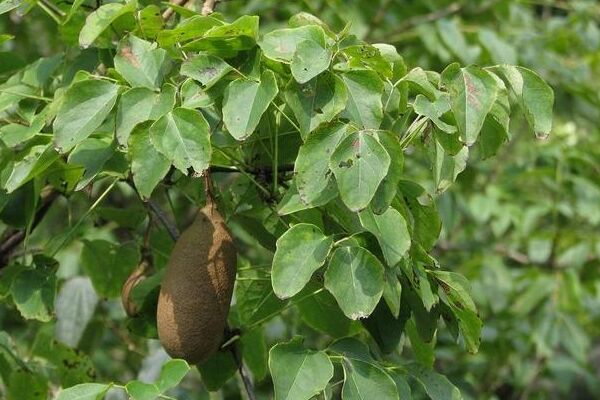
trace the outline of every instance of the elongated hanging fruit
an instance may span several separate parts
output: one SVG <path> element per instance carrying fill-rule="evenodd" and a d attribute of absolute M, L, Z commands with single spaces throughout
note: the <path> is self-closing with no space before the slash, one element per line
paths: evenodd
<path fill-rule="evenodd" d="M 169 355 L 176 358 L 181 358 L 191 363 L 200 363 L 218 350 L 222 342 L 236 274 L 236 253 L 232 239 L 223 219 L 210 199 L 204 208 L 199 210 L 192 225 L 184 231 L 176 243 L 170 257 L 160 290 L 157 311 L 157 324 L 160 341 Z"/>
<path fill-rule="evenodd" d="M 144 260 L 130 275 L 124 284 L 122 288 L 121 297 L 123 306 L 128 316 L 133 317 L 137 316 L 139 312 L 137 305 L 131 300 L 131 293 L 134 287 L 139 283 L 146 278 L 145 274 L 148 267 L 148 263 Z"/>

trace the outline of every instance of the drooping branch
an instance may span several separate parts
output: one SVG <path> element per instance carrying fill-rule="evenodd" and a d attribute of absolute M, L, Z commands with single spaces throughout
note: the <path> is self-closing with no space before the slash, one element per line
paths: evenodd
<path fill-rule="evenodd" d="M 3 235 L 2 241 L 0 243 L 0 268 L 5 267 L 8 263 L 13 252 L 22 242 L 25 238 L 26 234 L 26 229 L 20 229 L 18 230 L 11 230 Z M 55 200 L 59 197 L 60 193 L 54 190 L 50 189 L 42 192 L 41 199 L 41 206 L 37 211 L 31 224 L 31 229 L 34 229 L 42 220 Z"/>

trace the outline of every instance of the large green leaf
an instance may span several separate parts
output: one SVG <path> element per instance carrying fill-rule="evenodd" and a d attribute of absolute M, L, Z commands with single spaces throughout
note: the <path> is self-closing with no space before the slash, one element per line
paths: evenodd
<path fill-rule="evenodd" d="M 173 359 L 168 361 L 162 366 L 158 381 L 157 380 L 156 384 L 161 393 L 165 392 L 167 390 L 177 386 L 190 370 L 190 367 L 186 361 L 179 359 Z"/>
<path fill-rule="evenodd" d="M 5 183 L 5 188 L 7 192 L 11 193 L 41 174 L 51 166 L 61 156 L 49 144 L 33 146 L 23 151 L 18 154 L 11 171 Z"/>
<path fill-rule="evenodd" d="M 194 40 L 184 45 L 184 50 L 199 51 L 205 51 L 213 55 L 226 58 L 235 56 L 239 51 L 252 49 L 256 45 L 256 41 L 258 37 L 259 23 L 259 16 L 244 15 L 229 24 L 215 25 Z"/>
<path fill-rule="evenodd" d="M 101 171 L 106 162 L 115 154 L 115 147 L 111 141 L 103 139 L 91 138 L 86 138 L 74 148 L 74 150 L 69 154 L 68 165 L 80 166 L 85 172 L 76 185 L 75 190 L 80 190 L 87 186 Z"/>
<path fill-rule="evenodd" d="M 61 152 L 67 152 L 91 134 L 101 125 L 112 109 L 117 99 L 118 87 L 112 83 L 100 80 L 83 80 L 72 85 L 65 94 L 53 125 L 55 146 Z"/>
<path fill-rule="evenodd" d="M 367 207 L 381 182 L 386 175 L 391 162 L 390 157 L 384 148 L 369 131 L 359 131 L 351 134 L 341 141 L 333 153 L 330 160 L 330 167 L 335 175 L 342 200 L 353 211 L 359 211 Z"/>
<path fill-rule="evenodd" d="M 377 239 L 379 243 L 386 261 L 389 266 L 395 266 L 406 255 L 411 243 L 411 239 L 405 219 L 398 211 L 390 207 L 387 211 L 380 215 L 376 215 L 370 209 L 366 209 L 360 212 L 360 220 L 363 227 L 373 234 Z"/>
<path fill-rule="evenodd" d="M 456 64 L 452 64 L 443 71 L 442 75 L 442 79 L 450 94 L 450 106 L 455 117 L 461 139 L 467 146 L 473 145 L 478 137 L 486 117 L 490 111 L 496 99 L 498 88 L 498 84 L 492 74 L 476 66 L 470 66 L 465 68 L 461 68 Z"/>
<path fill-rule="evenodd" d="M 181 75 L 189 77 L 201 83 L 204 89 L 208 89 L 231 71 L 233 71 L 233 68 L 221 58 L 207 54 L 199 54 L 186 60 L 182 65 L 180 71 Z"/>
<path fill-rule="evenodd" d="M 552 112 L 554 101 L 554 94 L 552 89 L 535 72 L 523 67 L 504 65 L 493 67 L 493 71 L 498 73 L 508 84 L 513 92 L 516 96 L 528 122 L 537 137 L 544 138 L 550 133 L 552 126 Z"/>
<path fill-rule="evenodd" d="M 149 199 L 154 189 L 162 180 L 170 169 L 171 163 L 167 158 L 156 150 L 150 139 L 149 124 L 138 125 L 129 138 L 129 155 L 131 159 L 131 168 L 134 184 L 137 190 L 143 199 Z"/>
<path fill-rule="evenodd" d="M 299 84 L 295 81 L 291 81 L 287 87 L 285 93 L 286 102 L 292 110 L 298 122 L 302 136 L 306 138 L 308 134 L 318 128 L 321 124 L 329 122 L 345 109 L 348 95 L 346 88 L 342 80 L 332 73 L 324 73 L 304 84 Z"/>
<path fill-rule="evenodd" d="M 333 243 L 332 237 L 326 237 L 316 225 L 301 223 L 292 227 L 277 240 L 277 249 L 274 256 L 272 273 L 271 277 L 274 291 L 278 297 L 284 299 L 292 296 L 300 292 L 309 280 L 314 272 L 323 265 Z"/>
<path fill-rule="evenodd" d="M 297 46 L 291 62 L 291 69 L 292 75 L 298 83 L 306 83 L 324 71 L 328 69 L 331 62 L 332 54 L 330 50 L 321 45 L 321 44 L 311 40 L 302 40 Z"/>
<path fill-rule="evenodd" d="M 384 283 L 384 269 L 378 259 L 366 249 L 359 247 L 340 247 L 334 251 L 325 274 L 324 284 L 327 290 L 333 294 L 345 315 L 354 320 L 366 317 L 374 310 L 382 295 Z"/>
<path fill-rule="evenodd" d="M 333 366 L 325 353 L 321 351 L 313 351 L 304 348 L 298 339 L 290 342 L 277 344 L 269 351 L 269 366 L 274 384 L 275 396 L 275 400 L 307 400 L 324 390 L 328 382 L 333 376 Z"/>
<path fill-rule="evenodd" d="M 370 400 L 374 399 L 391 400 L 398 400 L 398 395 L 394 381 L 383 369 L 372 363 L 357 359 L 351 358 L 344 358 L 342 362 L 344 373 L 344 382 L 342 390 L 342 398 L 345 400 Z"/>
<path fill-rule="evenodd" d="M 87 16 L 85 24 L 81 30 L 79 36 L 79 45 L 84 48 L 88 47 L 119 17 L 126 14 L 135 12 L 137 5 L 137 0 L 128 0 L 125 4 L 115 3 L 104 4 Z"/>
<path fill-rule="evenodd" d="M 379 128 L 383 118 L 383 111 L 382 96 L 384 89 L 384 85 L 380 77 L 376 72 L 369 70 L 352 70 L 343 74 L 342 78 L 348 90 L 348 101 L 346 107 L 346 112 L 349 118 L 361 128 L 374 129 Z"/>
<path fill-rule="evenodd" d="M 403 150 L 397 135 L 388 131 L 380 131 L 378 134 L 379 141 L 385 149 L 391 160 L 388 172 L 378 187 L 371 204 L 373 210 L 376 214 L 380 214 L 386 211 L 391 204 L 398 190 L 398 185 L 399 181 L 402 177 L 404 162 Z"/>
<path fill-rule="evenodd" d="M 331 174 L 329 163 L 329 159 L 332 153 L 340 141 L 347 133 L 347 126 L 342 124 L 336 124 L 331 126 L 328 126 L 311 134 L 303 145 L 299 149 L 294 169 L 296 174 L 296 183 L 301 200 L 308 205 L 316 201 L 328 190 L 328 186 L 336 184 Z"/>
<path fill-rule="evenodd" d="M 57 400 L 97 400 L 101 399 L 111 386 L 110 384 L 88 383 L 84 383 L 62 390 L 58 395 Z"/>
<path fill-rule="evenodd" d="M 307 25 L 296 28 L 287 28 L 272 31 L 264 35 L 259 44 L 265 56 L 279 62 L 292 62 L 293 58 L 298 46 L 302 42 L 309 41 L 322 48 L 326 46 L 325 34 L 322 28 L 316 25 Z"/>
<path fill-rule="evenodd" d="M 145 87 L 151 89 L 159 89 L 169 66 L 169 60 L 166 50 L 158 48 L 156 44 L 145 41 L 133 35 L 129 35 L 122 39 L 117 50 L 117 54 L 114 59 L 115 68 L 132 87 Z"/>
<path fill-rule="evenodd" d="M 129 136 L 136 125 L 145 121 L 154 121 L 171 111 L 175 104 L 176 89 L 172 84 L 167 84 L 163 86 L 161 93 L 156 93 L 148 88 L 133 88 L 123 93 L 119 101 L 116 122 L 116 134 L 118 142 L 122 146 L 127 146 Z"/>
<path fill-rule="evenodd" d="M 11 287 L 11 294 L 14 302 L 17 308 L 23 317 L 27 319 L 35 319 L 40 321 L 47 322 L 51 320 L 54 308 L 55 293 L 57 284 L 54 271 L 46 268 L 37 268 L 35 269 L 25 269 L 19 272 L 14 278 Z"/>
<path fill-rule="evenodd" d="M 469 293 L 469 284 L 466 278 L 454 272 L 442 271 L 431 271 L 431 273 L 436 279 L 440 287 L 439 293 L 440 297 L 451 309 L 456 317 L 468 351 L 474 353 L 478 350 L 481 339 L 481 333 L 482 323 L 478 316 L 476 307 Z"/>
<path fill-rule="evenodd" d="M 302 320 L 309 326 L 334 338 L 351 336 L 361 331 L 360 323 L 349 319 L 344 315 L 333 296 L 328 291 L 321 291 L 312 295 L 303 296 L 302 294 L 293 300 L 300 313 Z M 313 294 L 319 285 L 315 283 L 307 285 L 306 290 Z"/>
<path fill-rule="evenodd" d="M 429 397 L 433 400 L 461 400 L 462 396 L 457 388 L 444 376 L 439 374 L 434 371 L 416 363 L 413 363 L 406 366 L 408 373 L 418 382 L 422 385 Z"/>
<path fill-rule="evenodd" d="M 150 135 L 152 143 L 159 152 L 172 162 L 175 167 L 184 173 L 191 167 L 195 172 L 200 173 L 209 167 L 212 152 L 210 140 L 210 128 L 207 121 L 199 111 L 183 108 L 177 108 L 156 121 L 150 128 Z"/>
<path fill-rule="evenodd" d="M 116 297 L 120 295 L 122 286 L 125 282 L 131 271 L 137 266 L 140 256 L 137 248 L 134 244 L 124 245 L 119 245 L 103 240 L 94 240 L 92 241 L 85 241 L 81 255 L 81 262 L 85 271 L 92 281 L 95 289 L 99 295 L 108 298 Z"/>
<path fill-rule="evenodd" d="M 232 136 L 238 140 L 243 140 L 252 134 L 258 125 L 262 116 L 278 93 L 278 89 L 274 73 L 271 71 L 265 71 L 258 82 L 248 79 L 240 78 L 232 82 L 225 91 L 223 103 L 223 119 L 225 126 Z"/>

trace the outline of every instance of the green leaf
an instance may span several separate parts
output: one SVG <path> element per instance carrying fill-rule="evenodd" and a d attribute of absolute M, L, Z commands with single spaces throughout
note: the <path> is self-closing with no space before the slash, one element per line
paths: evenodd
<path fill-rule="evenodd" d="M 212 16 L 195 15 L 180 22 L 175 28 L 168 30 L 163 30 L 159 32 L 157 38 L 160 45 L 164 48 L 175 45 L 177 43 L 184 43 L 188 41 L 202 36 L 213 27 L 226 25 L 224 22 Z"/>
<path fill-rule="evenodd" d="M 44 172 L 49 167 L 61 156 L 53 149 L 51 145 L 39 145 L 30 147 L 19 154 L 7 179 L 5 184 L 5 188 L 8 193 L 12 193 L 23 185 Z"/>
<path fill-rule="evenodd" d="M 75 166 L 80 166 L 84 170 L 84 174 L 76 185 L 75 190 L 80 190 L 87 186 L 102 170 L 105 163 L 115 154 L 115 148 L 112 142 L 104 139 L 86 138 L 75 147 L 68 157 L 68 164 Z"/>
<path fill-rule="evenodd" d="M 53 125 L 55 147 L 62 153 L 67 152 L 95 131 L 101 125 L 112 109 L 117 99 L 118 86 L 102 80 L 85 80 L 73 84 L 65 94 Z"/>
<path fill-rule="evenodd" d="M 384 84 L 376 72 L 368 70 L 354 70 L 343 73 L 342 78 L 348 90 L 348 101 L 346 107 L 346 112 L 349 118 L 361 128 L 372 129 L 378 129 L 383 119 L 383 111 L 382 96 L 384 89 Z"/>
<path fill-rule="evenodd" d="M 231 352 L 225 350 L 216 352 L 201 364 L 197 365 L 197 367 L 202 377 L 202 381 L 210 391 L 216 391 L 222 388 L 228 380 L 234 376 L 237 370 L 236 362 Z"/>
<path fill-rule="evenodd" d="M 132 400 L 155 400 L 160 395 L 160 391 L 158 389 L 155 384 L 145 383 L 137 380 L 133 380 L 135 381 L 128 382 L 125 386 L 126 391 Z"/>
<path fill-rule="evenodd" d="M 0 15 L 4 14 L 20 6 L 22 2 L 21 0 L 3 0 L 5 1 L 0 2 Z"/>
<path fill-rule="evenodd" d="M 238 140 L 243 140 L 251 135 L 258 125 L 262 116 L 278 93 L 278 89 L 274 73 L 269 70 L 262 74 L 259 82 L 243 78 L 240 78 L 232 82 L 225 90 L 223 102 L 223 119 L 225 126 L 232 136 Z"/>
<path fill-rule="evenodd" d="M 200 173 L 209 167 L 212 150 L 210 140 L 210 128 L 207 121 L 199 111 L 183 108 L 177 108 L 156 121 L 150 128 L 150 136 L 152 143 L 156 149 L 172 162 L 175 167 L 184 173 L 191 167 L 196 173 Z"/>
<path fill-rule="evenodd" d="M 402 77 L 401 81 L 409 83 L 412 89 L 418 93 L 426 96 L 429 100 L 433 101 L 439 97 L 441 93 L 429 80 L 427 75 L 425 71 L 421 68 L 417 67 L 408 72 L 404 77 Z"/>
<path fill-rule="evenodd" d="M 413 363 L 406 366 L 406 368 L 409 374 L 422 385 L 429 397 L 433 400 L 461 400 L 462 396 L 457 388 L 444 376 L 417 363 Z"/>
<path fill-rule="evenodd" d="M 470 66 L 465 68 L 461 68 L 456 64 L 452 64 L 443 71 L 442 76 L 442 80 L 447 87 L 450 94 L 450 105 L 455 117 L 461 140 L 468 146 L 473 145 L 477 139 L 482 128 L 486 117 L 490 111 L 496 99 L 498 88 L 497 82 L 493 75 L 486 71 L 475 66 Z"/>
<path fill-rule="evenodd" d="M 309 209 L 316 207 L 322 206 L 328 203 L 332 200 L 337 197 L 338 193 L 335 185 L 328 185 L 324 191 L 315 199 L 311 203 L 306 203 L 302 200 L 297 188 L 295 180 L 292 183 L 277 207 L 277 211 L 279 215 L 286 215 Z"/>
<path fill-rule="evenodd" d="M 418 241 L 426 251 L 431 249 L 437 240 L 441 230 L 441 221 L 435 203 L 432 198 L 423 187 L 413 182 L 405 180 L 401 180 L 399 186 L 400 191 L 398 196 L 403 195 L 413 220 L 413 242 Z"/>
<path fill-rule="evenodd" d="M 546 138 L 552 129 L 552 112 L 554 101 L 554 94 L 552 89 L 535 72 L 523 67 L 504 65 L 492 67 L 493 71 L 498 73 L 508 84 L 512 91 L 516 96 L 530 126 L 538 138 Z"/>
<path fill-rule="evenodd" d="M 171 163 L 167 158 L 157 151 L 150 139 L 149 126 L 147 125 L 139 125 L 132 133 L 129 139 L 129 147 L 128 152 L 131 158 L 131 168 L 134 184 L 142 199 L 149 199 L 154 189 L 163 179 L 170 169 Z"/>
<path fill-rule="evenodd" d="M 21 369 L 14 369 L 10 375 L 10 381 L 6 382 L 6 389 L 7 399 L 12 400 L 48 400 L 48 379 L 42 375 Z"/>
<path fill-rule="evenodd" d="M 348 97 L 346 88 L 342 80 L 332 73 L 324 73 L 304 84 L 299 84 L 295 81 L 291 81 L 287 87 L 285 93 L 286 102 L 292 110 L 300 128 L 301 135 L 305 139 L 307 135 L 316 129 L 322 124 L 332 121 L 338 114 L 344 110 Z"/>
<path fill-rule="evenodd" d="M 63 56 L 59 54 L 55 56 L 46 58 L 41 58 L 27 67 L 23 74 L 22 82 L 34 87 L 41 88 L 45 86 L 48 80 L 54 73 L 59 66 L 63 61 Z"/>
<path fill-rule="evenodd" d="M 84 383 L 86 384 L 81 384 L 62 390 L 58 395 L 56 400 L 98 400 L 102 398 L 106 393 L 111 386 L 110 384 L 88 383 Z"/>
<path fill-rule="evenodd" d="M 414 100 L 413 107 L 416 114 L 425 116 L 429 119 L 441 130 L 449 134 L 457 132 L 457 128 L 444 122 L 440 119 L 444 114 L 450 110 L 450 102 L 449 96 L 445 94 L 440 96 L 433 102 L 430 101 L 424 96 L 420 94 Z"/>
<path fill-rule="evenodd" d="M 175 104 L 176 89 L 172 84 L 167 84 L 163 86 L 161 93 L 156 93 L 149 89 L 145 88 L 133 88 L 123 93 L 120 99 L 117 113 L 116 126 L 116 134 L 119 144 L 123 146 L 127 146 L 129 136 L 137 124 L 147 121 L 155 121 L 172 110 Z"/>
<path fill-rule="evenodd" d="M 350 359 L 344 358 L 342 362 L 344 373 L 344 382 L 342 390 L 342 398 L 345 400 L 370 400 L 374 399 L 391 400 L 398 400 L 398 395 L 394 381 L 384 370 L 372 363 L 356 359 Z"/>
<path fill-rule="evenodd" d="M 438 140 L 432 140 L 430 152 L 431 154 L 434 179 L 437 194 L 441 193 L 448 189 L 455 181 L 458 175 L 466 168 L 469 155 L 469 148 L 464 145 L 456 155 L 449 155 L 445 150 Z"/>
<path fill-rule="evenodd" d="M 314 351 L 306 349 L 302 346 L 299 340 L 293 340 L 286 343 L 280 343 L 272 347 L 269 353 L 269 366 L 274 384 L 275 400 L 307 400 L 324 390 L 328 382 L 333 376 L 333 366 L 324 351 Z"/>
<path fill-rule="evenodd" d="M 282 299 L 289 298 L 301 291 L 309 281 L 313 273 L 324 264 L 325 260 L 331 249 L 333 242 L 332 238 L 325 236 L 317 226 L 305 223 L 295 225 L 283 234 L 277 241 L 277 249 L 274 256 L 271 279 L 275 294 Z"/>
<path fill-rule="evenodd" d="M 176 387 L 187 374 L 191 370 L 187 362 L 183 360 L 179 359 L 173 359 L 168 361 L 162 366 L 160 374 L 159 379 L 156 384 L 161 393 L 163 393 L 169 389 Z"/>
<path fill-rule="evenodd" d="M 184 45 L 183 49 L 187 51 L 205 51 L 213 55 L 227 58 L 235 56 L 239 51 L 252 49 L 256 44 L 258 38 L 259 24 L 259 16 L 244 15 L 231 23 L 213 26 L 198 38 Z"/>
<path fill-rule="evenodd" d="M 469 46 L 463 33 L 454 19 L 441 19 L 436 22 L 436 26 L 439 31 L 439 36 L 444 44 L 449 48 L 451 52 L 465 64 L 471 64 L 477 60 L 477 58 L 481 52 L 481 49 L 477 46 Z"/>
<path fill-rule="evenodd" d="M 386 175 L 391 162 L 390 157 L 384 148 L 371 133 L 364 131 L 359 131 L 351 134 L 341 141 L 333 153 L 330 160 L 330 167 L 336 178 L 341 197 L 345 204 L 353 211 L 359 211 L 367 207 L 381 182 Z"/>
<path fill-rule="evenodd" d="M 304 40 L 298 43 L 291 62 L 291 69 L 292 75 L 298 83 L 306 83 L 329 68 L 331 61 L 332 55 L 331 51 L 323 46 L 319 43 L 311 40 Z"/>
<path fill-rule="evenodd" d="M 57 286 L 55 272 L 47 268 L 41 269 L 25 269 L 19 272 L 14 278 L 11 287 L 11 293 L 14 303 L 24 319 L 35 319 L 43 322 L 47 322 L 51 320 L 53 315 L 55 295 Z"/>
<path fill-rule="evenodd" d="M 98 302 L 98 298 L 88 277 L 74 277 L 67 281 L 60 290 L 56 299 L 55 310 L 57 321 L 55 331 L 56 338 L 63 343 L 71 347 L 76 347 L 93 315 Z"/>
<path fill-rule="evenodd" d="M 398 190 L 398 184 L 402 176 L 403 171 L 404 159 L 403 150 L 396 134 L 388 131 L 379 131 L 378 136 L 380 142 L 390 157 L 391 160 L 388 172 L 378 187 L 371 204 L 373 210 L 376 214 L 380 214 L 386 211 L 391 204 Z"/>
<path fill-rule="evenodd" d="M 268 370 L 268 351 L 263 327 L 258 327 L 250 331 L 245 331 L 240 338 L 243 359 L 245 364 L 250 370 L 255 378 L 256 381 L 262 381 L 267 376 Z"/>
<path fill-rule="evenodd" d="M 98 294 L 103 297 L 109 298 L 118 297 L 121 293 L 121 289 L 131 271 L 137 266 L 140 256 L 136 244 L 120 245 L 103 240 L 94 240 L 92 241 L 85 241 L 81 255 L 81 262 L 85 271 L 90 278 Z"/>
<path fill-rule="evenodd" d="M 233 67 L 220 58 L 207 54 L 200 54 L 184 61 L 181 67 L 180 72 L 181 75 L 189 77 L 201 83 L 204 89 L 208 89 L 230 72 L 233 71 Z"/>
<path fill-rule="evenodd" d="M 151 89 L 158 89 L 161 85 L 170 65 L 166 50 L 158 48 L 156 43 L 150 43 L 132 35 L 128 35 L 120 41 L 114 61 L 115 68 L 128 83 L 133 87 L 145 87 Z"/>
<path fill-rule="evenodd" d="M 144 38 L 153 40 L 157 38 L 158 33 L 162 31 L 164 25 L 164 21 L 161 15 L 160 7 L 154 4 L 152 4 L 145 7 L 140 11 L 139 16 L 139 22 L 140 32 Z"/>
<path fill-rule="evenodd" d="M 296 176 L 295 180 L 300 198 L 303 203 L 310 204 L 316 201 L 323 195 L 325 191 L 332 190 L 327 187 L 335 184 L 329 165 L 329 159 L 332 153 L 342 139 L 347 133 L 347 126 L 342 124 L 336 124 L 324 128 L 311 134 L 303 145 L 300 147 L 294 168 Z"/>
<path fill-rule="evenodd" d="M 342 312 L 335 299 L 328 291 L 319 291 L 318 293 L 311 295 L 304 296 L 300 295 L 294 302 L 300 313 L 300 316 L 307 325 L 334 338 L 352 336 L 360 331 L 360 324 L 347 318 Z M 310 293 L 314 293 L 317 289 L 317 284 L 309 284 L 306 289 Z"/>
<path fill-rule="evenodd" d="M 244 326 L 266 321 L 280 313 L 287 302 L 279 299 L 274 293 L 268 271 L 260 268 L 255 268 L 242 260 L 241 265 L 249 268 L 238 272 L 238 278 L 235 289 L 235 295 L 240 318 L 240 323 Z"/>
<path fill-rule="evenodd" d="M 383 353 L 388 354 L 393 352 L 398 348 L 405 324 L 410 315 L 410 311 L 405 307 L 406 311 L 398 318 L 394 317 L 385 302 L 379 302 L 373 313 L 367 318 L 361 321 L 369 332 Z"/>
<path fill-rule="evenodd" d="M 445 271 L 431 271 L 431 273 L 436 279 L 440 287 L 438 292 L 440 297 L 451 309 L 456 317 L 468 351 L 474 354 L 478 350 L 481 340 L 481 335 L 482 323 L 478 316 L 476 307 L 469 293 L 469 282 L 461 275 L 456 273 Z"/>
<path fill-rule="evenodd" d="M 319 26 L 315 25 L 308 25 L 295 28 L 278 29 L 265 34 L 259 45 L 266 57 L 279 62 L 285 62 L 290 63 L 293 59 L 297 49 L 300 43 L 306 41 L 314 42 L 314 46 L 325 48 L 326 43 L 324 30 Z"/>
<path fill-rule="evenodd" d="M 384 269 L 378 259 L 366 249 L 359 247 L 340 247 L 334 251 L 325 274 L 324 287 L 333 294 L 345 315 L 354 320 L 366 317 L 371 314 L 382 296 L 384 283 Z"/>
<path fill-rule="evenodd" d="M 380 215 L 376 215 L 369 209 L 362 210 L 359 215 L 362 226 L 370 232 L 377 238 L 386 261 L 389 266 L 395 266 L 406 255 L 411 243 L 411 239 L 405 219 L 398 211 L 390 207 L 387 211 Z"/>
<path fill-rule="evenodd" d="M 125 4 L 113 3 L 106 4 L 101 6 L 87 16 L 85 24 L 81 30 L 79 36 L 79 45 L 84 48 L 88 47 L 119 17 L 126 14 L 135 12 L 137 5 L 137 0 L 128 0 Z"/>

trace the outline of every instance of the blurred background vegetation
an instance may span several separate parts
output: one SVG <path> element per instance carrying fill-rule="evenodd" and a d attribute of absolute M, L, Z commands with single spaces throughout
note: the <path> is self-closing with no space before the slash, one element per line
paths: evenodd
<path fill-rule="evenodd" d="M 218 10 L 230 19 L 245 14 L 261 15 L 261 30 L 284 26 L 289 17 L 302 10 L 316 15 L 338 32 L 349 22 L 351 32 L 373 43 L 383 42 L 395 45 L 409 68 L 417 66 L 438 71 L 451 63 L 490 65 L 504 63 L 521 65 L 537 71 L 554 89 L 556 96 L 554 128 L 548 140 L 536 141 L 528 133 L 523 120 L 516 119 L 511 127 L 510 145 L 502 147 L 496 157 L 488 160 L 475 156 L 451 189 L 436 199 L 443 218 L 443 234 L 434 252 L 443 267 L 466 275 L 473 285 L 473 294 L 485 326 L 479 354 L 471 355 L 455 344 L 446 330 L 441 329 L 434 349 L 435 368 L 458 386 L 466 399 L 600 399 L 600 4 L 594 0 L 472 0 L 468 1 L 424 0 L 314 0 L 292 1 L 270 0 L 232 0 L 219 3 Z M 101 300 L 103 304 L 90 320 L 80 342 L 103 379 L 123 380 L 155 374 L 165 356 L 158 344 L 129 338 L 118 302 Z M 75 44 L 84 13 L 61 28 L 31 0 L 29 14 L 14 12 L 0 16 L 0 33 L 16 36 L 0 45 L 0 74 L 4 75 L 42 56 L 50 56 L 64 50 L 64 42 Z M 12 335 L 0 334 L 0 344 L 33 351 L 30 346 L 39 327 L 22 321 L 14 309 L 0 308 L 0 326 Z M 268 341 L 309 330 L 290 308 L 288 313 L 268 323 Z M 73 245 L 60 253 L 60 279 L 72 278 L 81 249 Z M 135 203 L 126 215 L 116 215 L 118 206 L 127 203 L 126 199 L 112 198 L 110 206 L 100 208 L 96 218 L 128 218 L 131 223 L 142 207 Z M 416 151 L 413 157 L 407 156 L 405 169 L 430 186 L 431 173 Z M 175 396 L 179 398 L 198 398 L 198 376 L 191 374 Z M 54 234 L 52 213 L 29 240 Z M 214 398 L 238 399 L 238 382 L 233 382 Z M 169 241 L 158 233 L 152 240 L 166 252 Z M 90 230 L 89 239 L 106 237 L 107 230 Z M 77 213 L 77 195 L 70 206 Z M 411 357 L 409 347 L 402 357 Z M 55 220 L 64 214 L 56 210 Z M 38 331 L 36 341 L 44 340 Z M 67 1 L 53 0 L 58 5 Z"/>

